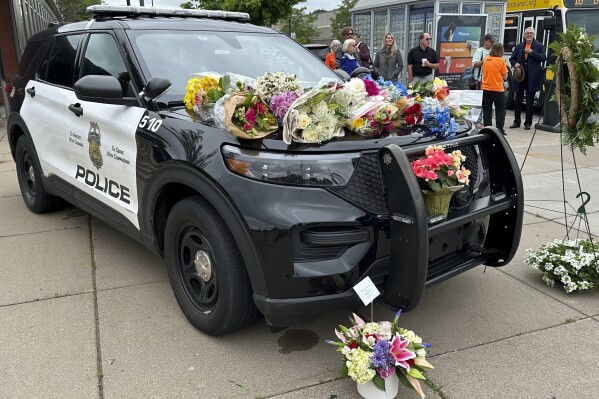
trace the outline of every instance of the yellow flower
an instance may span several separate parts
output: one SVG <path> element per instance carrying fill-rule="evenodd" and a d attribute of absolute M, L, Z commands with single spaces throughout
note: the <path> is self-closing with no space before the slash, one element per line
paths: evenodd
<path fill-rule="evenodd" d="M 358 129 L 364 126 L 364 119 L 362 118 L 358 118 L 353 121 L 353 127 L 354 129 Z"/>
<path fill-rule="evenodd" d="M 186 86 L 186 93 L 184 99 L 185 106 L 189 109 L 193 109 L 194 102 L 196 95 L 200 94 L 201 96 L 205 96 L 208 91 L 213 88 L 218 88 L 218 81 L 210 77 L 205 76 L 201 78 L 193 78 L 189 80 Z"/>

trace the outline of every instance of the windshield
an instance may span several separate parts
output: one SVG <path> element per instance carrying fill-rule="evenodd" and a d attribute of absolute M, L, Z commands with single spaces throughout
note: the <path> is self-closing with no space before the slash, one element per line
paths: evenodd
<path fill-rule="evenodd" d="M 129 31 L 129 35 L 147 79 L 153 76 L 160 76 L 169 78 L 173 85 L 163 98 L 167 101 L 182 101 L 186 92 L 185 88 L 190 74 L 204 72 L 233 73 L 253 78 L 260 76 L 266 72 L 282 72 L 295 74 L 304 87 L 312 87 L 323 77 L 338 79 L 337 75 L 321 61 L 301 45 L 281 34 L 261 34 L 241 32 L 177 31 Z"/>
<path fill-rule="evenodd" d="M 594 10 L 569 10 L 566 14 L 566 21 L 568 26 L 571 23 L 573 23 L 579 27 L 584 28 L 588 36 L 595 35 L 595 49 L 599 49 L 599 9 Z"/>

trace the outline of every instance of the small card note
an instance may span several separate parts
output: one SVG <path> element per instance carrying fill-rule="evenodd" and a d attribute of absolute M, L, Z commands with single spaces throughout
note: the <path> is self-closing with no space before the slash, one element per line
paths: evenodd
<path fill-rule="evenodd" d="M 374 299 L 380 295 L 379 291 L 369 277 L 367 277 L 361 281 L 353 287 L 356 292 L 364 304 L 365 306 L 371 303 Z"/>

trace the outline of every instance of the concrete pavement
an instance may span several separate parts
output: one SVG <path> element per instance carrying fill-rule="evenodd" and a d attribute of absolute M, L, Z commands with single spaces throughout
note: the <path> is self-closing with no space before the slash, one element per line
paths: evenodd
<path fill-rule="evenodd" d="M 173 296 L 162 260 L 148 252 L 140 245 L 72 206 L 51 214 L 37 215 L 29 212 L 22 201 L 6 137 L 5 120 L 0 120 L 0 398 L 344 398 L 359 398 L 352 380 L 338 378 L 339 358 L 333 347 L 323 342 L 333 338 L 336 324 L 347 324 L 348 311 L 327 313 L 313 323 L 297 326 L 272 334 L 261 320 L 226 337 L 212 338 L 197 331 L 185 320 Z M 534 136 L 523 171 L 526 200 L 525 226 L 519 252 L 510 265 L 497 269 L 479 267 L 427 290 L 417 310 L 401 315 L 400 324 L 415 331 L 433 345 L 428 360 L 437 367 L 428 374 L 427 397 L 439 399 L 496 398 L 596 398 L 599 387 L 599 291 L 566 294 L 562 289 L 545 286 L 536 271 L 523 263 L 525 248 L 536 248 L 553 238 L 563 238 L 580 203 L 571 154 L 565 150 L 564 179 L 570 217 L 563 217 L 562 166 L 558 134 L 507 128 L 509 142 L 521 164 Z M 599 149 L 589 149 L 587 156 L 576 155 L 582 188 L 593 197 L 587 207 L 595 235 L 599 229 Z M 374 306 L 375 320 L 391 319 L 393 313 L 380 306 Z M 412 392 L 400 386 L 399 398 L 417 398 Z M 508 111 L 507 127 L 511 124 L 513 112 Z M 367 317 L 371 310 L 362 308 L 361 313 Z"/>

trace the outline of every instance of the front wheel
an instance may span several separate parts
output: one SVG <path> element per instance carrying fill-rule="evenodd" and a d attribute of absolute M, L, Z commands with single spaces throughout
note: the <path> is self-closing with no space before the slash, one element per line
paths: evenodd
<path fill-rule="evenodd" d="M 254 318 L 257 313 L 252 297 L 250 282 L 237 247 L 230 231 L 214 208 L 198 195 L 181 200 L 172 208 L 167 221 L 165 235 L 165 253 L 169 278 L 176 299 L 185 316 L 196 328 L 210 335 L 222 335 L 242 327 Z"/>

